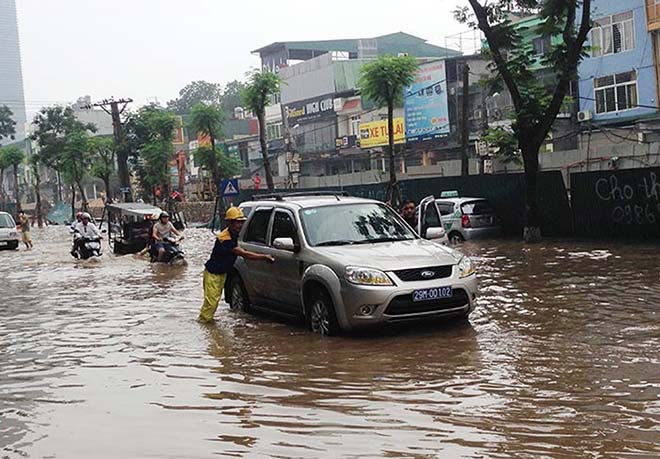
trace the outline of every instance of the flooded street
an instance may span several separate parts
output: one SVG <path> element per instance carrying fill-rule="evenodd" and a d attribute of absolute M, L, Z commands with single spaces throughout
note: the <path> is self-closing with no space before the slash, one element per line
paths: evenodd
<path fill-rule="evenodd" d="M 229 311 L 225 303 L 219 309 L 215 326 L 203 326 L 195 321 L 202 300 L 201 273 L 214 239 L 208 230 L 188 230 L 184 248 L 190 265 L 183 267 L 154 266 L 133 256 L 113 257 L 106 246 L 101 264 L 79 266 L 70 256 L 67 230 L 63 226 L 34 231 L 35 250 L 0 253 L 0 458 L 206 458 L 210 457 L 351 458 L 660 458 L 660 264 L 656 246 L 552 241 L 529 247 L 515 241 L 464 244 L 461 249 L 476 258 L 481 282 L 481 296 L 469 324 L 433 324 L 323 340 L 294 324 Z"/>

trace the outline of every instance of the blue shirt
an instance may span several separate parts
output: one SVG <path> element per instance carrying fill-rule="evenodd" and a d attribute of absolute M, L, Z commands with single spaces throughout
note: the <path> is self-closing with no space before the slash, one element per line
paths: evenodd
<path fill-rule="evenodd" d="M 228 228 L 219 234 L 216 241 L 211 255 L 205 266 L 206 270 L 212 274 L 228 274 L 232 268 L 237 257 L 232 250 L 238 246 L 237 237 L 232 236 Z"/>

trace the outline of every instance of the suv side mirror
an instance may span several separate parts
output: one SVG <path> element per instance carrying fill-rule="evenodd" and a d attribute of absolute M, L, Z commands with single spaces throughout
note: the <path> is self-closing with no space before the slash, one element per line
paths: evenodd
<path fill-rule="evenodd" d="M 275 249 L 296 252 L 297 248 L 292 238 L 286 238 L 276 238 L 273 242 L 273 246 Z"/>
<path fill-rule="evenodd" d="M 445 234 L 445 232 L 444 228 L 440 227 L 432 227 L 427 229 L 426 233 L 425 238 L 430 240 L 443 238 Z"/>

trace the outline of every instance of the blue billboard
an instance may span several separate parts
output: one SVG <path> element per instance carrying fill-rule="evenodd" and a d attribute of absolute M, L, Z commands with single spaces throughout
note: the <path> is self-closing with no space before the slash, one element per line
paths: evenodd
<path fill-rule="evenodd" d="M 446 70 L 444 61 L 433 61 L 420 66 L 413 84 L 404 90 L 404 102 L 406 137 L 406 142 L 413 142 L 447 136 L 450 132 L 447 96 Z"/>

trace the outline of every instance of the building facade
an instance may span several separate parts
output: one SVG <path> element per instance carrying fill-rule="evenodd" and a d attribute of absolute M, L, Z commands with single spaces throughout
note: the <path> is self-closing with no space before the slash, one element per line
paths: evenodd
<path fill-rule="evenodd" d="M 18 140 L 25 137 L 26 114 L 21 57 L 18 30 L 16 5 L 15 0 L 1 0 L 0 5 L 0 105 L 6 105 L 13 113 L 13 118 L 16 123 L 16 136 Z"/>

